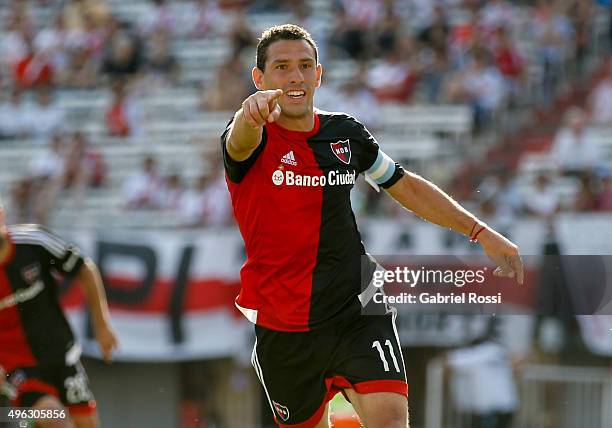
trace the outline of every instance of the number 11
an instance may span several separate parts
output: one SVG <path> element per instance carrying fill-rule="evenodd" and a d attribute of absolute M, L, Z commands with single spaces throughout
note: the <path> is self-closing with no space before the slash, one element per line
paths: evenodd
<path fill-rule="evenodd" d="M 384 351 L 379 341 L 377 340 L 373 342 L 372 348 L 376 348 L 382 361 L 384 370 L 386 372 L 390 371 L 389 364 L 385 358 Z M 389 349 L 390 354 L 394 365 L 395 370 L 399 373 L 400 369 L 390 340 L 386 339 L 385 344 Z"/>

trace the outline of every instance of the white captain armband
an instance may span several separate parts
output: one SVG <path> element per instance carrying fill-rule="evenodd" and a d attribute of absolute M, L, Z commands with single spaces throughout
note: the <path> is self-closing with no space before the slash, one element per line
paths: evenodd
<path fill-rule="evenodd" d="M 404 169 L 398 164 L 393 161 L 393 160 L 379 148 L 377 158 L 369 169 L 365 171 L 365 179 L 377 192 L 381 191 L 379 187 L 388 188 L 397 182 L 404 174 Z"/>

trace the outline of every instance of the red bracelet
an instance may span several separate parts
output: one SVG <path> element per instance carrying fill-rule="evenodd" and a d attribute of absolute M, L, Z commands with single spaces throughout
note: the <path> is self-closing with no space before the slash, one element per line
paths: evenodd
<path fill-rule="evenodd" d="M 487 226 L 482 226 L 474 235 L 470 237 L 469 241 L 473 243 L 475 243 L 477 242 L 477 238 L 480 233 L 487 228 L 485 227 Z"/>
<path fill-rule="evenodd" d="M 470 238 L 471 239 L 473 233 L 478 223 L 475 221 L 473 225 L 469 234 L 468 235 Z"/>

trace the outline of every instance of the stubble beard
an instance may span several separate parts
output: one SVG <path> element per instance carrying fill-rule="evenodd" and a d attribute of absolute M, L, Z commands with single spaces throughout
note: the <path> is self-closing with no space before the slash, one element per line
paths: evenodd
<path fill-rule="evenodd" d="M 313 107 L 312 102 L 303 107 L 305 108 L 301 109 L 298 111 L 292 111 L 288 108 L 283 109 L 281 105 L 282 114 L 286 117 L 290 119 L 303 119 L 308 117 L 313 114 Z"/>

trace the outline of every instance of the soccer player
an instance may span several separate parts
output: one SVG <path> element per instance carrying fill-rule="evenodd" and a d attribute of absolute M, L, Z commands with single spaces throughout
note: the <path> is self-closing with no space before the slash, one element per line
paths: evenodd
<path fill-rule="evenodd" d="M 38 419 L 35 426 L 42 428 L 94 428 L 99 426 L 95 400 L 89 386 L 86 374 L 80 362 L 80 348 L 62 311 L 58 298 L 58 284 L 55 278 L 58 274 L 75 278 L 83 288 L 91 313 L 95 335 L 104 359 L 108 362 L 118 342 L 109 322 L 109 314 L 102 282 L 96 265 L 89 259 L 80 254 L 79 250 L 38 225 L 22 225 L 6 226 L 5 221 L 5 212 L 0 200 L 0 368 L 0 372 L 7 372 L 0 379 L 0 390 L 9 390 L 15 393 L 12 404 L 17 407 L 65 411 L 67 419 Z"/>
<path fill-rule="evenodd" d="M 358 175 L 363 173 L 372 185 L 382 187 L 403 206 L 426 220 L 467 235 L 478 242 L 498 266 L 494 273 L 523 280 L 523 270 L 517 246 L 481 222 L 433 184 L 415 174 L 406 171 L 381 150 L 375 139 L 359 121 L 345 114 L 321 111 L 313 107 L 314 92 L 321 84 L 322 66 L 318 61 L 317 45 L 302 27 L 287 24 L 266 29 L 259 40 L 252 77 L 258 91 L 245 100 L 221 137 L 227 181 L 237 221 L 246 246 L 247 259 L 241 271 L 242 287 L 235 304 L 255 326 L 256 340 L 252 361 L 265 392 L 276 421 L 282 427 L 328 427 L 328 401 L 339 391 L 350 400 L 364 425 L 369 428 L 404 428 L 408 425 L 407 385 L 400 344 L 395 327 L 395 311 L 392 307 L 385 315 L 361 316 L 361 259 L 365 253 L 348 197 Z"/>

